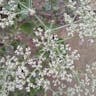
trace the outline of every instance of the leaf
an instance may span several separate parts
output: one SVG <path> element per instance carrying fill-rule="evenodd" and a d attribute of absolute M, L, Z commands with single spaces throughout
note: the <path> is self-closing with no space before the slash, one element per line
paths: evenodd
<path fill-rule="evenodd" d="M 31 33 L 34 27 L 34 24 L 32 23 L 25 23 L 21 25 L 20 28 L 23 32 L 27 33 Z"/>
<path fill-rule="evenodd" d="M 42 87 L 39 89 L 31 89 L 30 94 L 29 96 L 39 96 L 42 92 L 43 92 L 43 88 Z M 38 94 L 39 94 L 39 95 L 38 95 Z"/>
<path fill-rule="evenodd" d="M 0 48 L 0 56 L 2 56 L 5 52 L 5 47 L 4 46 Z"/>

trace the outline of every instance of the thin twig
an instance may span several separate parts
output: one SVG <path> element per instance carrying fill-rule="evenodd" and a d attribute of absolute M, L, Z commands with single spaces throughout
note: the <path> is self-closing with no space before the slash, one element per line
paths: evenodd
<path fill-rule="evenodd" d="M 46 28 L 44 29 L 48 29 L 48 28 L 40 18 L 35 14 L 36 15 L 34 15 L 39 22 Z"/>

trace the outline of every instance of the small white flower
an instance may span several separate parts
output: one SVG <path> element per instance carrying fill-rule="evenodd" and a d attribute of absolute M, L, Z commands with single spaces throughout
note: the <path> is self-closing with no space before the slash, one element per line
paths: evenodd
<path fill-rule="evenodd" d="M 29 14 L 32 16 L 37 12 L 33 9 L 29 9 Z"/>

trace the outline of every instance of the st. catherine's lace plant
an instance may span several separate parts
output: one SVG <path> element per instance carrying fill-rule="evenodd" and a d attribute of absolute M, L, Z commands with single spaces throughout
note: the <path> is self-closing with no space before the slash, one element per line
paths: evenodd
<path fill-rule="evenodd" d="M 54 96 L 57 94 L 63 94 L 63 87 L 65 88 L 63 83 L 62 82 L 64 81 L 71 82 L 73 77 L 72 73 L 74 69 L 74 60 L 78 60 L 79 59 L 79 55 L 77 52 L 77 50 L 74 50 L 71 54 L 71 50 L 69 46 L 64 44 L 64 42 L 60 43 L 60 41 L 57 35 L 50 34 L 50 30 L 45 31 L 45 32 L 40 28 L 38 28 L 37 31 L 34 31 L 37 37 L 36 39 L 36 36 L 33 40 L 34 42 L 38 48 L 38 54 L 31 56 L 31 50 L 28 46 L 28 48 L 23 48 L 23 47 L 19 45 L 12 56 L 9 55 L 1 58 L 0 62 L 1 64 L 1 75 L 4 75 L 1 80 L 1 92 L 2 96 L 9 96 L 7 95 L 11 92 L 14 92 L 16 89 L 21 90 L 25 90 L 26 92 L 30 92 L 31 90 L 31 88 L 36 89 L 40 89 L 41 87 L 44 89 L 45 93 L 50 90 L 51 91 L 52 91 L 53 96 Z M 57 87 L 56 89 L 55 91 L 52 87 L 52 86 Z M 69 51 L 69 54 L 66 52 Z M 52 80 L 49 79 L 51 78 Z M 58 87 L 56 86 L 60 86 Z M 60 90 L 61 88 L 61 92 Z M 57 93 L 56 91 L 57 89 Z"/>
<path fill-rule="evenodd" d="M 77 4 L 75 0 L 74 3 L 72 0 L 68 0 L 70 1 L 68 5 L 67 5 L 73 12 L 74 16 L 72 17 L 66 13 L 64 13 L 65 20 L 67 24 L 67 27 L 65 26 L 68 32 L 69 37 L 70 35 L 73 36 L 74 34 L 74 32 L 78 32 L 80 38 L 83 39 L 85 37 L 96 37 L 96 28 L 95 30 L 96 24 L 96 15 L 95 10 L 92 9 L 92 6 L 89 5 L 93 2 L 90 0 L 79 0 L 79 4 Z"/>
<path fill-rule="evenodd" d="M 90 4 L 90 0 L 78 0 L 78 3 L 74 0 L 67 0 L 67 4 L 66 6 L 73 12 L 74 16 L 72 16 L 69 14 L 64 12 L 65 24 L 66 25 L 55 28 L 52 28 L 52 29 L 46 26 L 42 20 L 34 13 L 36 13 L 31 4 L 33 0 L 28 0 L 29 2 L 27 7 L 26 5 L 28 4 L 23 3 L 23 0 L 0 0 L 0 6 L 2 6 L 2 10 L 0 10 L 0 14 L 4 14 L 3 15 L 4 17 L 1 15 L 0 20 L 0 26 L 1 28 L 5 28 L 12 25 L 15 25 L 14 21 L 16 20 L 14 19 L 18 19 L 18 14 L 25 14 L 34 15 L 39 22 L 44 26 L 44 29 L 40 28 L 40 27 L 35 30 L 34 31 L 35 35 L 33 39 L 33 41 L 35 44 L 38 50 L 38 54 L 36 54 L 33 56 L 31 56 L 31 51 L 30 47 L 24 48 L 24 46 L 20 45 L 19 44 L 16 50 L 15 50 L 13 55 L 9 55 L 1 58 L 0 63 L 0 68 L 1 66 L 0 73 L 0 88 L 1 92 L 0 95 L 3 96 L 8 96 L 10 92 L 15 92 L 16 89 L 21 90 L 25 90 L 26 92 L 30 92 L 32 87 L 32 89 L 38 89 L 41 87 L 44 89 L 45 93 L 49 90 L 53 93 L 53 96 L 58 96 L 56 95 L 62 96 L 62 94 L 67 94 L 67 96 L 73 96 L 77 95 L 78 96 L 82 96 L 83 93 L 84 95 L 85 96 L 94 96 L 95 89 L 96 89 L 94 85 L 95 85 L 96 80 L 94 79 L 96 78 L 92 70 L 95 70 L 93 66 L 91 69 L 88 65 L 85 69 L 87 71 L 83 74 L 85 78 L 81 78 L 82 73 L 78 77 L 78 73 L 75 69 L 74 60 L 76 60 L 80 57 L 78 53 L 77 55 L 77 50 L 73 51 L 70 48 L 64 41 L 60 40 L 56 34 L 57 30 L 61 29 L 62 28 L 66 28 L 67 32 L 68 32 L 68 36 L 74 36 L 75 31 L 76 33 L 77 31 L 79 35 L 82 40 L 85 36 L 90 36 L 95 37 L 96 33 L 95 31 L 96 22 L 95 24 L 96 18 L 96 13 L 91 9 Z M 75 84 L 72 88 L 69 86 L 64 86 L 67 85 L 63 82 L 70 82 L 68 83 L 74 82 L 74 76 L 77 80 L 79 82 Z M 18 4 L 23 7 L 19 11 L 18 8 Z M 57 87 L 55 91 L 53 86 Z M 89 73 L 92 78 L 91 80 L 89 76 L 89 75 Z M 87 87 L 91 84 L 91 88 Z M 68 89 L 65 93 L 64 89 L 65 90 Z"/>

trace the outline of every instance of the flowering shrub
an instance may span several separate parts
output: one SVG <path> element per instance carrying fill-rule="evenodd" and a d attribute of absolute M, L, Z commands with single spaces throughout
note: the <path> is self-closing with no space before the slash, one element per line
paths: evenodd
<path fill-rule="evenodd" d="M 95 91 L 96 75 L 95 77 L 96 64 L 94 63 L 90 65 L 86 64 L 86 66 L 84 72 L 82 72 L 82 68 L 80 71 L 76 66 L 76 64 L 80 57 L 78 50 L 73 50 L 68 43 L 67 40 L 70 39 L 75 36 L 77 32 L 80 38 L 80 39 L 84 40 L 85 37 L 95 38 L 96 32 L 95 33 L 96 21 L 96 15 L 95 11 L 91 8 L 90 4 L 91 0 L 65 0 L 60 3 L 64 4 L 62 8 L 62 6 L 58 7 L 59 1 L 57 0 L 49 1 L 51 0 L 45 0 L 45 6 L 43 5 L 40 7 L 41 9 L 36 8 L 35 4 L 34 6 L 34 0 L 0 0 L 0 27 L 2 31 L 6 31 L 7 28 L 7 31 L 8 39 L 2 38 L 2 42 L 0 48 L 0 96 L 42 96 L 46 96 L 50 94 L 53 96 L 95 96 Z M 59 29 L 61 29 L 63 28 L 65 29 L 67 34 L 64 38 L 59 38 L 62 37 L 58 35 Z M 26 37 L 30 38 L 31 36 L 31 44 L 28 40 L 28 45 L 25 41 L 27 40 Z M 21 35 L 25 34 L 27 36 L 20 36 L 21 33 Z M 35 52 L 32 52 L 34 48 Z M 6 32 L 3 33 L 6 34 Z M 38 7 L 40 6 L 39 4 Z"/>

